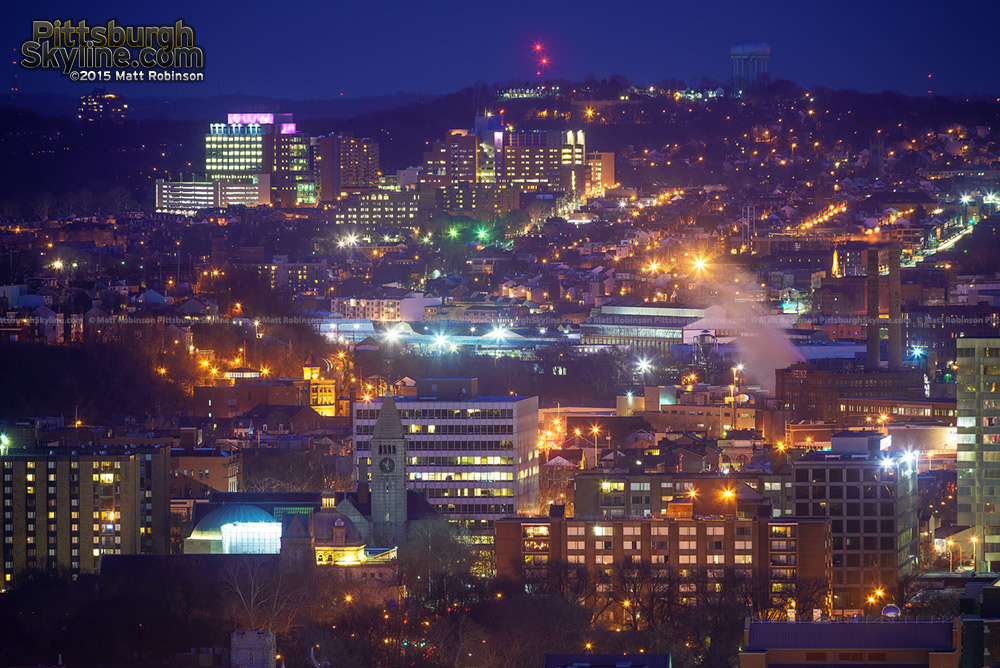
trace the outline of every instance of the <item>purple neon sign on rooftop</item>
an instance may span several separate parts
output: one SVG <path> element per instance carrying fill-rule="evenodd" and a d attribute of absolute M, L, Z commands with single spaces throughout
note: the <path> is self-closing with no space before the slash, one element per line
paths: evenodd
<path fill-rule="evenodd" d="M 274 113 L 230 113 L 228 116 L 228 124 L 274 124 Z"/>

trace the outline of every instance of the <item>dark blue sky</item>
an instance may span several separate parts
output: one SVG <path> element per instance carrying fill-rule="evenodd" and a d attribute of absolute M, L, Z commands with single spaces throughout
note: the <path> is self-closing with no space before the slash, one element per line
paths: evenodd
<path fill-rule="evenodd" d="M 530 43 L 543 42 L 552 61 L 551 76 L 573 78 L 622 74 L 643 83 L 669 78 L 690 79 L 703 76 L 725 81 L 731 74 L 728 46 L 742 39 L 766 40 L 772 47 L 770 74 L 805 84 L 876 91 L 892 89 L 911 94 L 942 93 L 1000 93 L 1000 43 L 995 34 L 1000 21 L 1000 2 L 956 0 L 947 3 L 912 0 L 731 2 L 719 0 L 679 1 L 552 0 L 487 2 L 363 0 L 298 3 L 284 1 L 112 2 L 14 2 L 6 11 L 0 29 L 9 58 L 4 71 L 4 88 L 8 91 L 16 73 L 21 92 L 78 93 L 89 85 L 69 83 L 59 72 L 23 71 L 11 63 L 21 42 L 29 38 L 31 19 L 82 18 L 101 23 L 115 17 L 122 25 L 171 23 L 179 17 L 194 28 L 207 56 L 207 85 L 124 84 L 117 87 L 130 96 L 193 95 L 244 93 L 290 98 L 352 97 L 407 92 L 444 93 L 480 80 L 494 82 L 535 75 Z"/>

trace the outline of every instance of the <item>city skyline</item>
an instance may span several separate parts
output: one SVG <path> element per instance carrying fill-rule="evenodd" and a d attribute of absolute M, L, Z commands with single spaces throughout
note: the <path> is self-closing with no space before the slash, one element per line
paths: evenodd
<path fill-rule="evenodd" d="M 19 91 L 0 100 L 0 352 L 0 554 L 0 665 L 49 667 L 368 668 L 705 668 L 894 665 L 952 668 L 993 664 L 1000 621 L 1000 89 L 989 32 L 1000 12 L 964 4 L 791 5 L 417 4 L 282 6 L 250 2 L 161 9 L 113 3 L 99 14 L 60 3 L 18 10 L 2 30 L 25 42 L 7 70 Z"/>

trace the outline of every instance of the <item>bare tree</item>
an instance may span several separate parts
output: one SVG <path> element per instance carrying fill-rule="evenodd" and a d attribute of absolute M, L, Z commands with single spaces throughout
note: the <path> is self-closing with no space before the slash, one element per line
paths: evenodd
<path fill-rule="evenodd" d="M 114 213 L 119 215 L 134 204 L 131 194 L 127 189 L 121 186 L 115 186 L 107 192 L 108 201 Z"/>
<path fill-rule="evenodd" d="M 76 209 L 74 197 L 71 193 L 63 193 L 55 198 L 54 209 L 57 216 L 62 217 L 70 216 L 75 213 L 75 209 Z"/>
<path fill-rule="evenodd" d="M 286 632 L 294 626 L 297 611 L 303 598 L 303 592 L 283 574 L 276 558 L 246 556 L 232 562 L 223 573 L 223 584 L 233 599 L 232 613 L 235 626 L 239 629 L 273 630 L 277 633 Z"/>
<path fill-rule="evenodd" d="M 48 222 L 50 213 L 54 204 L 54 199 L 51 193 L 43 192 L 36 197 L 32 205 L 32 210 L 36 217 L 43 222 Z"/>
<path fill-rule="evenodd" d="M 20 207 L 16 201 L 12 199 L 5 199 L 0 202 L 0 218 L 7 220 L 15 218 L 20 213 Z"/>

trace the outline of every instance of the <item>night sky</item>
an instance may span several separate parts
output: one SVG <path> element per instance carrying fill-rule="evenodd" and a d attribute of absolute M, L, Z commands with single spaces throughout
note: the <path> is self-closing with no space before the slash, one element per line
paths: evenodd
<path fill-rule="evenodd" d="M 83 10 L 84 2 L 16 2 L 9 5 L 0 28 L 8 55 L 30 36 L 31 19 L 82 18 L 101 24 L 114 17 L 122 25 L 171 23 L 179 17 L 193 27 L 207 58 L 206 84 L 121 84 L 109 87 L 132 96 L 193 95 L 244 93 L 295 99 L 367 96 L 399 92 L 446 93 L 479 81 L 500 82 L 536 76 L 531 44 L 542 41 L 551 60 L 550 76 L 577 79 L 623 74 L 642 84 L 672 78 L 690 81 L 704 76 L 723 81 L 732 75 L 728 47 L 738 40 L 757 39 L 771 44 L 770 73 L 802 84 L 876 91 L 891 89 L 910 94 L 947 93 L 1000 95 L 1000 51 L 995 31 L 1000 22 L 1000 2 L 958 0 L 946 3 L 917 0 L 734 2 L 712 1 L 520 1 L 486 2 L 362 0 L 303 3 L 244 0 L 240 2 L 131 2 L 99 2 L 99 9 Z M 9 90 L 16 72 L 20 91 L 78 94 L 89 85 L 70 82 L 57 72 L 27 72 L 10 62 L 4 68 L 4 89 Z"/>

